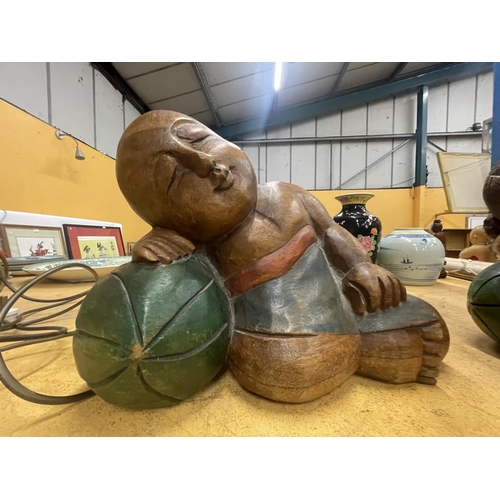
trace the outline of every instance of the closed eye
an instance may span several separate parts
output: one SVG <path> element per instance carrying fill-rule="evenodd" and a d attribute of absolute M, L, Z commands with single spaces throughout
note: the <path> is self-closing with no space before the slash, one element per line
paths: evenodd
<path fill-rule="evenodd" d="M 188 139 L 188 141 L 195 150 L 200 150 L 201 148 L 204 144 L 206 140 L 210 137 L 208 133 L 207 135 L 203 135 L 199 137 L 192 139 Z"/>
<path fill-rule="evenodd" d="M 192 144 L 198 144 L 204 141 L 208 136 L 208 134 L 201 137 L 193 139 L 191 139 L 188 141 Z"/>

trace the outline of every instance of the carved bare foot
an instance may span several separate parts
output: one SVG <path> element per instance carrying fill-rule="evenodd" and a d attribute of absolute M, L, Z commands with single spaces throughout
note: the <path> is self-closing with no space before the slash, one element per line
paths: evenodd
<path fill-rule="evenodd" d="M 448 350 L 449 344 L 449 333 L 444 321 L 437 320 L 424 325 L 395 330 L 361 334 L 361 359 L 358 374 L 395 384 L 413 382 L 434 385 L 439 374 L 439 367 Z"/>
<path fill-rule="evenodd" d="M 420 383 L 434 385 L 439 374 L 439 367 L 442 360 L 448 352 L 450 339 L 448 330 L 444 321 L 425 326 L 416 328 L 422 339 L 423 344 L 422 365 L 416 381 Z"/>
<path fill-rule="evenodd" d="M 159 228 L 155 228 L 135 244 L 132 251 L 132 261 L 137 262 L 158 262 L 164 264 L 169 264 L 178 259 L 192 254 L 196 247 L 188 240 L 177 233 L 171 230 Z"/>

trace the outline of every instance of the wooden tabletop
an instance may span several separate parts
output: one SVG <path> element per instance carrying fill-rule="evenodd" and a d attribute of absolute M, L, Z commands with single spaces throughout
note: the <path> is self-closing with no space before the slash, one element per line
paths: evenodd
<path fill-rule="evenodd" d="M 249 393 L 240 387 L 230 372 L 226 372 L 200 393 L 175 407 L 165 409 L 142 411 L 125 410 L 109 405 L 97 397 L 65 406 L 42 406 L 26 402 L 13 395 L 0 384 L 0 435 L 5 436 L 496 436 L 500 435 L 500 347 L 476 327 L 466 310 L 466 295 L 470 282 L 454 278 L 446 278 L 429 287 L 407 287 L 410 294 L 420 297 L 436 307 L 448 323 L 451 337 L 450 351 L 442 364 L 437 386 L 413 384 L 393 385 L 353 376 L 331 393 L 313 402 L 295 405 L 272 402 Z M 74 364 L 70 338 L 49 343 L 31 346 L 4 353 L 8 367 L 23 384 L 34 390 L 52 395 L 66 395 L 86 390 L 85 384 L 79 377 Z M 45 298 L 64 297 L 88 289 L 91 284 L 70 284 L 47 280 L 30 290 L 30 295 Z M 73 328 L 76 311 L 72 311 L 47 323 Z M 11 280 L 16 289 L 31 279 L 18 277 Z M 38 306 L 21 301 L 17 304 L 21 311 Z"/>

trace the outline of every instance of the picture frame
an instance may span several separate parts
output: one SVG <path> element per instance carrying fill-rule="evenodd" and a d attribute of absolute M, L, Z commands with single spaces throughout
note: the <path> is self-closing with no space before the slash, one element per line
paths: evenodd
<path fill-rule="evenodd" d="M 86 225 L 79 225 L 63 224 L 63 228 L 66 239 L 68 254 L 70 259 L 84 259 L 111 258 L 121 256 L 125 256 L 125 251 L 121 229 L 120 227 L 113 227 Z"/>
<path fill-rule="evenodd" d="M 54 257 L 58 256 L 67 257 L 67 251 L 61 227 L 55 227 L 19 225 L 4 224 L 0 226 L 0 245 L 2 252 L 11 258 L 22 257 L 42 257 L 47 256 Z"/>
<path fill-rule="evenodd" d="M 472 217 L 467 217 L 467 228 L 472 229 L 483 226 L 485 218 L 487 217 L 483 216 L 481 217 L 477 216 L 470 216 Z"/>
<path fill-rule="evenodd" d="M 439 152 L 436 154 L 441 174 L 444 189 L 450 213 L 461 214 L 487 214 L 488 210 L 484 201 L 482 193 L 484 183 L 491 169 L 491 155 L 481 153 L 461 153 Z"/>

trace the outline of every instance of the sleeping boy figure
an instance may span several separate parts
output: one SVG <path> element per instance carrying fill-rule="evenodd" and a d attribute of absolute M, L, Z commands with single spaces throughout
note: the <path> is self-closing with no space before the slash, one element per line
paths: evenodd
<path fill-rule="evenodd" d="M 371 262 L 365 251 L 353 236 L 334 222 L 320 202 L 303 188 L 278 181 L 258 186 L 251 163 L 242 150 L 191 117 L 168 111 L 152 111 L 139 117 L 126 129 L 118 146 L 116 169 L 119 186 L 133 210 L 152 226 L 152 230 L 133 247 L 133 261 L 169 264 L 196 251 L 207 255 L 218 272 L 234 305 L 235 329 L 228 356 L 230 369 L 244 388 L 270 399 L 287 402 L 306 402 L 326 394 L 355 373 L 393 383 L 415 382 L 434 384 L 449 344 L 448 330 L 439 313 L 424 301 L 407 295 L 404 287 L 394 275 Z"/>

